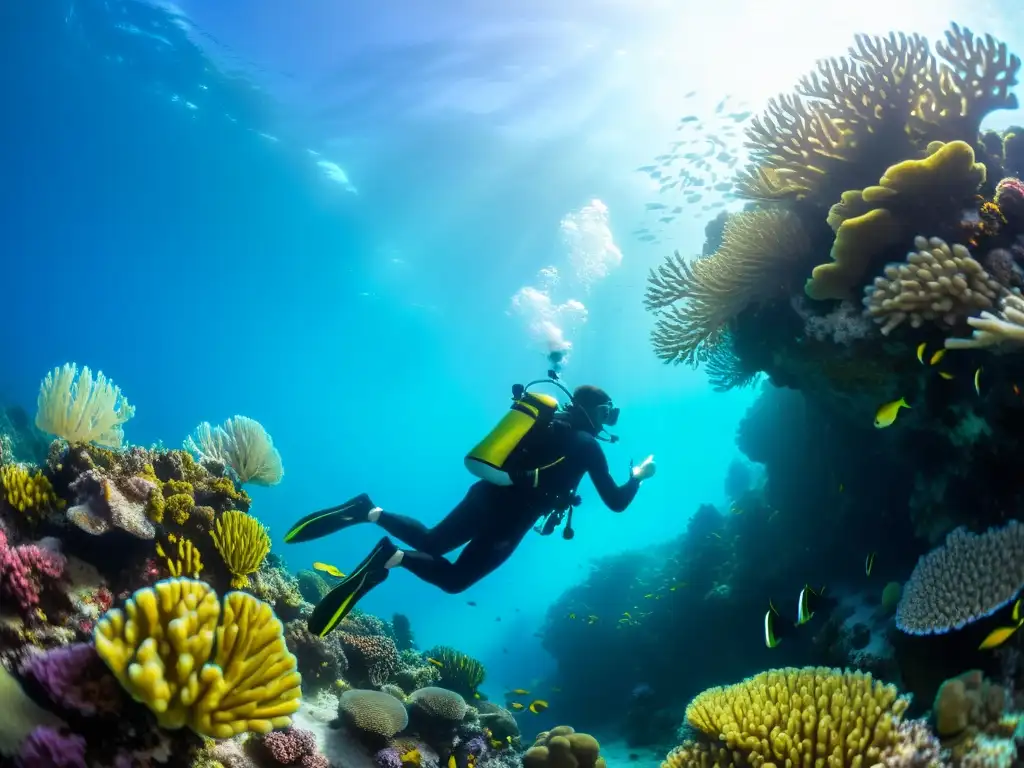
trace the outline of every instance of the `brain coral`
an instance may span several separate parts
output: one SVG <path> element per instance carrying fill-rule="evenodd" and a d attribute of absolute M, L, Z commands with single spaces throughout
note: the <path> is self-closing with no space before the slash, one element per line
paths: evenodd
<path fill-rule="evenodd" d="M 880 755 L 899 740 L 897 729 L 908 703 L 893 686 L 874 681 L 870 674 L 809 667 L 769 670 L 732 686 L 710 688 L 697 696 L 687 708 L 686 722 L 701 733 L 697 740 L 686 741 L 668 756 L 662 768 L 695 768 L 712 764 L 717 766 L 746 765 L 758 768 L 769 764 L 863 768 L 880 762 Z"/>
<path fill-rule="evenodd" d="M 468 707 L 462 696 L 452 691 L 442 688 L 430 686 L 414 691 L 408 699 L 410 706 L 428 717 L 455 722 L 461 722 L 467 713 Z"/>
<path fill-rule="evenodd" d="M 576 733 L 570 726 L 558 726 L 550 731 L 539 734 L 534 744 L 523 756 L 523 768 L 605 768 L 606 764 L 605 759 L 599 756 L 600 744 L 593 736 L 585 733 Z"/>
<path fill-rule="evenodd" d="M 339 703 L 339 713 L 350 727 L 363 736 L 378 740 L 386 740 L 393 737 L 408 725 L 408 716 L 404 705 L 390 694 L 372 690 L 349 690 L 342 694 Z"/>
<path fill-rule="evenodd" d="M 995 612 L 1012 601 L 1024 586 L 1024 524 L 1011 520 L 1006 526 L 977 534 L 960 527 L 949 534 L 944 544 L 920 558 L 904 588 L 896 613 L 896 625 L 904 632 L 917 635 L 938 634 L 961 628 Z"/>

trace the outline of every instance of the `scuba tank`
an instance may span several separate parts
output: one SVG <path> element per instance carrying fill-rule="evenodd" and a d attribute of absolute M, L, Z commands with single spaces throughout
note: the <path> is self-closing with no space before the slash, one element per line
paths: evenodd
<path fill-rule="evenodd" d="M 505 486 L 514 484 L 510 472 L 522 469 L 511 466 L 518 450 L 527 437 L 547 427 L 551 422 L 559 406 L 558 400 L 550 395 L 528 391 L 529 387 L 542 383 L 550 382 L 564 390 L 554 377 L 554 372 L 549 370 L 549 378 L 533 381 L 526 385 L 517 384 L 512 387 L 513 402 L 509 410 L 493 429 L 473 448 L 468 452 L 464 460 L 466 468 L 476 477 L 495 484 Z M 526 479 L 536 487 L 539 481 L 539 468 L 527 470 Z"/>

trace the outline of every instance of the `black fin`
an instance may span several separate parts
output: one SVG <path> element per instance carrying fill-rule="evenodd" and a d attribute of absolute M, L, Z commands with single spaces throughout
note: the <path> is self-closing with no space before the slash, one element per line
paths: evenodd
<path fill-rule="evenodd" d="M 314 636 L 323 637 L 333 630 L 352 610 L 360 599 L 374 587 L 385 581 L 389 574 L 386 563 L 398 550 L 389 538 L 382 538 L 368 556 L 357 566 L 355 570 L 322 599 L 316 606 L 308 621 L 308 629 Z"/>
<path fill-rule="evenodd" d="M 316 539 L 361 522 L 367 522 L 367 516 L 374 506 L 368 495 L 363 493 L 342 504 L 313 512 L 296 522 L 284 536 L 284 543 L 297 543 Z"/>

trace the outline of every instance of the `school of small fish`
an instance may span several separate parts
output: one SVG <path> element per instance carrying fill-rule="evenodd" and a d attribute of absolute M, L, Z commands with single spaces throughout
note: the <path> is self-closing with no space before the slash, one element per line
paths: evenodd
<path fill-rule="evenodd" d="M 650 222 L 633 231 L 632 235 L 640 242 L 658 244 L 670 239 L 668 227 L 683 215 L 703 220 L 712 212 L 718 211 L 735 199 L 732 178 L 740 161 L 746 155 L 743 146 L 743 126 L 753 113 L 749 107 L 728 95 L 719 102 L 710 116 L 684 115 L 676 126 L 677 135 L 664 153 L 657 155 L 649 164 L 636 168 L 637 172 L 645 174 L 657 187 L 658 199 L 645 204 L 645 212 Z M 692 99 L 698 92 L 690 91 L 683 99 Z"/>

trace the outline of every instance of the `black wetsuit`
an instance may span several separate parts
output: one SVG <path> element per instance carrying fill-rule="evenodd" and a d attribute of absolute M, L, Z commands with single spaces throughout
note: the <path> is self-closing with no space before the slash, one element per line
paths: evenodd
<path fill-rule="evenodd" d="M 542 515 L 569 505 L 584 474 L 589 474 L 603 502 L 614 512 L 623 512 L 636 495 L 640 482 L 632 477 L 620 487 L 612 478 L 603 450 L 594 435 L 570 426 L 566 419 L 549 426 L 528 454 L 531 466 L 544 466 L 561 458 L 557 463 L 540 473 L 538 487 L 500 486 L 484 481 L 475 483 L 460 503 L 436 526 L 429 528 L 415 519 L 385 511 L 376 522 L 388 533 L 414 549 L 404 553 L 401 565 L 423 580 L 451 594 L 464 591 L 504 563 Z M 453 563 L 443 557 L 462 545 L 466 546 Z"/>

